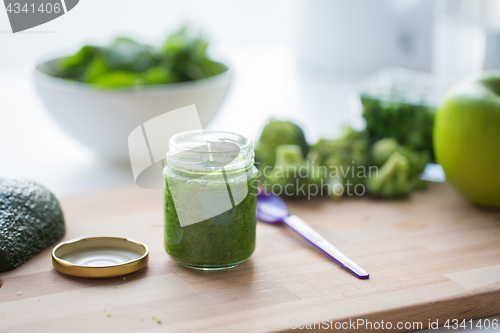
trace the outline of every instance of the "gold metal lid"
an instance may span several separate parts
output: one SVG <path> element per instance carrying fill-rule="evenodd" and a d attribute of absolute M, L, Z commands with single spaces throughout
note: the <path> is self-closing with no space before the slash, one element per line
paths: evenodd
<path fill-rule="evenodd" d="M 52 263 L 56 270 L 67 275 L 85 278 L 107 278 L 123 276 L 137 271 L 145 267 L 148 262 L 149 250 L 146 244 L 128 238 L 109 236 L 96 236 L 94 237 L 83 237 L 60 243 L 52 250 Z"/>

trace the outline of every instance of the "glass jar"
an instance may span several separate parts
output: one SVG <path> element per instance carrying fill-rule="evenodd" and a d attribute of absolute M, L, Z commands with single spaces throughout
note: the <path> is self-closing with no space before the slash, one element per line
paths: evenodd
<path fill-rule="evenodd" d="M 255 250 L 256 224 L 257 170 L 254 164 L 254 155 L 252 141 L 243 136 L 228 132 L 204 130 L 181 132 L 170 139 L 166 165 L 164 169 L 165 189 L 165 250 L 173 260 L 187 267 L 204 270 L 216 270 L 232 268 L 248 259 Z"/>

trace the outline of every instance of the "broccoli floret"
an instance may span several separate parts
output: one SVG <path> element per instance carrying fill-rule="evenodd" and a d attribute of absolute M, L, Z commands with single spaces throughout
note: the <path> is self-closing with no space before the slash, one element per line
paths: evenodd
<path fill-rule="evenodd" d="M 397 140 L 390 138 L 386 138 L 378 141 L 372 146 L 371 152 L 371 156 L 375 165 L 381 167 L 389 158 L 394 152 L 398 152 L 409 160 L 409 176 L 416 179 L 423 171 L 426 165 L 430 161 L 429 154 L 427 151 L 418 152 L 406 147 L 404 147 L 398 144 Z"/>
<path fill-rule="evenodd" d="M 430 161 L 429 152 L 427 151 L 422 151 L 420 152 L 414 151 L 408 148 L 403 147 L 398 151 L 409 160 L 409 173 L 410 177 L 417 179 L 423 171 L 425 167 Z M 426 183 L 422 181 L 423 185 Z"/>
<path fill-rule="evenodd" d="M 328 193 L 327 193 L 330 198 L 334 200 L 340 200 L 343 196 L 344 191 L 339 191 L 338 188 L 342 188 L 345 186 L 343 177 L 332 177 L 334 178 L 329 177 L 326 181 Z"/>
<path fill-rule="evenodd" d="M 311 147 L 311 152 L 315 152 L 319 157 L 319 163 L 324 164 L 332 154 L 336 154 L 343 153 L 347 154 L 348 153 L 346 149 L 347 145 L 343 140 L 339 139 L 329 139 L 321 138 L 318 142 Z"/>
<path fill-rule="evenodd" d="M 321 163 L 321 156 L 317 150 L 310 150 L 308 154 L 307 155 L 306 160 L 313 165 L 320 165 Z"/>
<path fill-rule="evenodd" d="M 276 148 L 276 156 L 275 161 L 274 168 L 281 167 L 285 168 L 289 166 L 300 166 L 305 164 L 305 160 L 303 156 L 303 153 L 300 146 L 291 144 L 289 145 L 281 145 Z"/>
<path fill-rule="evenodd" d="M 381 166 L 388 160 L 391 155 L 399 149 L 399 145 L 396 139 L 390 138 L 385 138 L 387 139 L 382 139 L 376 142 L 372 147 L 371 153 L 373 161 L 377 166 Z"/>
<path fill-rule="evenodd" d="M 328 195 L 333 199 L 336 200 L 340 199 L 343 195 L 344 192 L 343 189 L 346 184 L 346 179 L 342 176 L 345 174 L 341 171 L 347 166 L 343 159 L 339 153 L 332 153 L 329 157 L 325 163 L 328 171 L 327 184 Z M 340 187 L 341 191 L 338 191 Z"/>
<path fill-rule="evenodd" d="M 274 167 L 269 171 L 270 167 L 268 166 L 263 169 L 263 179 L 262 184 L 265 189 L 274 193 L 275 194 L 283 194 L 285 186 L 288 190 L 285 194 L 288 193 L 296 193 L 296 187 L 303 182 L 300 172 L 306 164 L 301 148 L 297 145 L 282 145 L 277 147 L 275 153 L 276 155 Z"/>
<path fill-rule="evenodd" d="M 358 132 L 348 127 L 342 128 L 341 136 L 337 139 L 327 139 L 321 138 L 316 144 L 311 147 L 311 151 L 317 151 L 323 164 L 324 164 L 329 157 L 334 153 L 344 155 L 346 160 L 353 159 L 360 161 L 366 161 L 366 154 L 368 142 L 367 141 L 367 133 L 363 131 Z"/>
<path fill-rule="evenodd" d="M 268 166 L 274 166 L 276 161 L 276 148 L 281 145 L 298 145 L 302 152 L 303 156 L 307 156 L 309 149 L 309 147 L 306 141 L 304 133 L 298 125 L 289 121 L 280 121 L 275 119 L 271 119 L 268 124 L 264 127 L 260 138 L 255 147 L 255 158 L 258 166 L 261 168 Z"/>
<path fill-rule="evenodd" d="M 325 177 L 323 170 L 304 158 L 301 147 L 297 145 L 281 145 L 276 148 L 276 152 L 275 164 L 270 171 L 268 167 L 263 169 L 262 186 L 268 191 L 283 196 L 302 196 L 311 195 L 311 186 L 314 186 L 313 191 L 318 193 L 312 193 L 318 195 Z"/>
<path fill-rule="evenodd" d="M 357 132 L 350 128 L 343 128 L 341 137 L 333 140 L 325 139 L 320 139 L 315 145 L 311 147 L 311 155 L 314 151 L 319 157 L 320 164 L 326 168 L 327 172 L 327 189 L 331 197 L 337 199 L 342 196 L 334 192 L 335 187 L 341 185 L 345 189 L 350 186 L 354 186 L 363 182 L 363 174 L 358 172 L 366 170 L 368 146 L 366 132 Z"/>
<path fill-rule="evenodd" d="M 419 179 L 420 174 L 429 160 L 429 156 L 428 152 L 417 152 L 399 145 L 395 139 L 387 138 L 378 141 L 372 146 L 371 153 L 371 158 L 375 166 L 379 167 L 378 173 L 369 178 L 366 183 L 368 191 L 373 195 L 384 198 L 400 197 L 404 197 L 408 195 L 415 189 L 421 189 L 425 187 L 425 182 Z"/>
<path fill-rule="evenodd" d="M 413 188 L 413 185 L 409 177 L 409 163 L 407 158 L 397 152 L 394 152 L 378 171 L 377 175 L 368 178 L 366 183 L 368 191 L 373 195 L 384 198 L 400 197 L 404 197 L 410 194 Z"/>
<path fill-rule="evenodd" d="M 308 169 L 308 180 L 310 184 L 317 184 L 323 186 L 327 173 L 325 168 L 321 166 L 319 154 L 316 151 L 312 150 L 307 154 L 306 162 Z"/>

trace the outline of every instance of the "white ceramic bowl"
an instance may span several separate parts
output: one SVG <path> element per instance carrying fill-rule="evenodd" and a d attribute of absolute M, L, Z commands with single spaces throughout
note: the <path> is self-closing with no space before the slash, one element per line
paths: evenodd
<path fill-rule="evenodd" d="M 205 128 L 215 116 L 222 104 L 230 86 L 233 74 L 231 68 L 221 74 L 204 79 L 194 81 L 141 87 L 140 89 L 110 90 L 97 89 L 89 84 L 65 80 L 45 74 L 57 59 L 33 64 L 30 68 L 35 87 L 47 109 L 60 126 L 76 139 L 91 148 L 99 155 L 106 159 L 120 162 L 129 161 L 128 142 L 128 137 L 131 131 L 146 121 L 169 111 L 189 105 L 195 104 L 201 121 L 201 125 Z"/>

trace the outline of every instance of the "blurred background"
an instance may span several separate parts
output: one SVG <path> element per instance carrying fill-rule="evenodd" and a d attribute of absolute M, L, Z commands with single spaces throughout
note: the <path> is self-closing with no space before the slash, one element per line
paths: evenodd
<path fill-rule="evenodd" d="M 0 139 L 0 175 L 32 178 L 47 186 L 57 195 L 69 195 L 131 182 L 133 178 L 129 165 L 111 162 L 95 154 L 93 149 L 79 142 L 55 121 L 35 90 L 30 73 L 33 61 L 75 53 L 82 45 L 106 43 L 116 36 L 128 36 L 145 43 L 160 44 L 171 33 L 187 22 L 200 27 L 210 43 L 209 52 L 214 59 L 222 61 L 234 70 L 234 77 L 226 97 L 208 128 L 238 132 L 257 140 L 262 127 L 270 117 L 294 120 L 304 128 L 308 141 L 313 142 L 322 136 L 335 137 L 343 125 L 363 126 L 356 103 L 351 97 L 352 91 L 370 82 L 392 86 L 396 81 L 405 89 L 431 95 L 432 103 L 437 103 L 450 82 L 484 69 L 500 68 L 500 0 L 307 0 L 269 0 L 265 1 L 193 0 L 178 1 L 156 0 L 133 1 L 129 0 L 85 0 L 60 18 L 23 32 L 12 34 L 6 12 L 0 9 Z"/>

